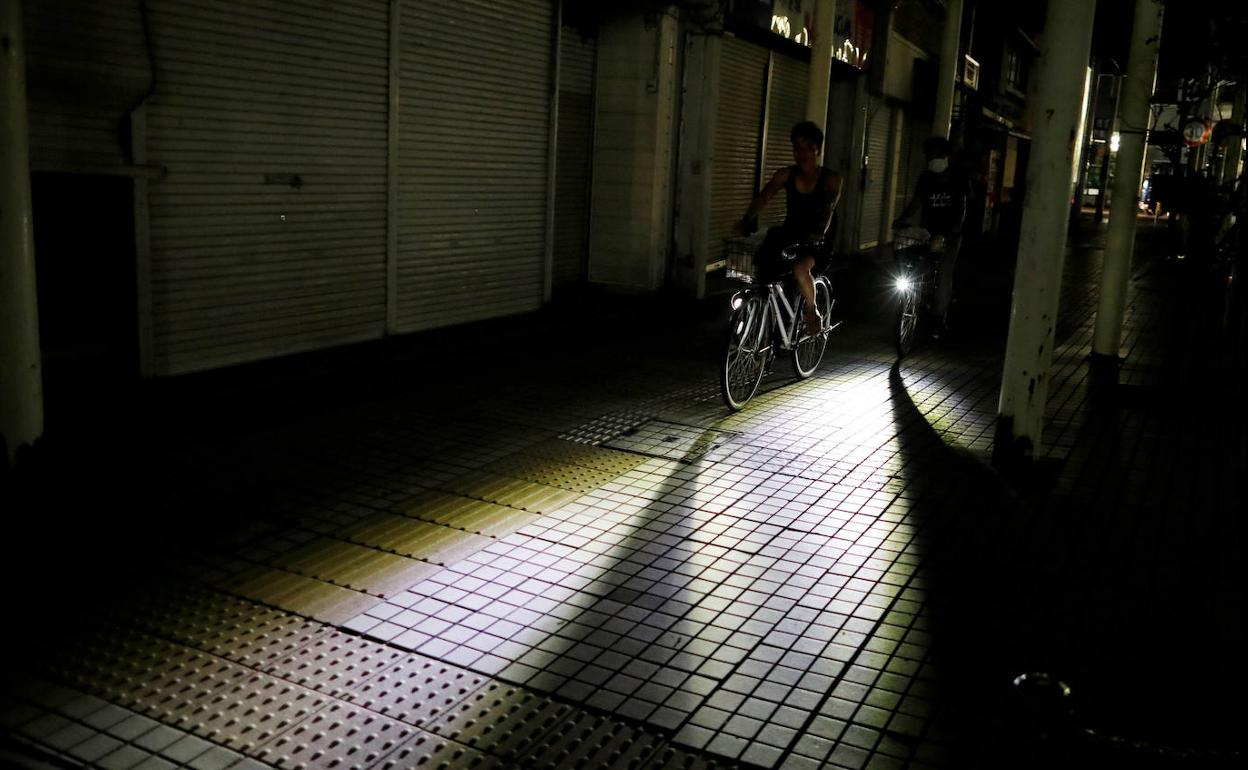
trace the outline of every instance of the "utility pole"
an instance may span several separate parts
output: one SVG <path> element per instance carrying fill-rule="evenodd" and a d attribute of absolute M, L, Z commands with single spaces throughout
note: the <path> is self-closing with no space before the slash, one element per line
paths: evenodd
<path fill-rule="evenodd" d="M 950 137 L 954 94 L 959 62 L 961 26 L 963 7 L 963 0 L 950 0 L 947 6 L 942 38 L 939 64 L 935 110 L 932 127 L 932 135 L 946 138 Z"/>
<path fill-rule="evenodd" d="M 1003 369 L 993 461 L 1007 469 L 1019 468 L 1029 462 L 1040 444 L 1069 218 L 1069 198 L 1090 49 L 1095 4 L 1086 0 L 1049 0 L 1039 59 L 1028 104 L 1034 118 L 1032 149 L 1029 165 L 1029 191 L 1025 199 L 1009 329 Z"/>
<path fill-rule="evenodd" d="M 41 358 L 39 343 L 30 180 L 29 149 L 23 32 L 20 0 L 0 0 L 0 472 L 16 464 L 18 450 L 34 443 L 43 433 Z"/>
<path fill-rule="evenodd" d="M 1112 137 L 1118 128 L 1118 117 L 1120 105 L 1122 82 L 1121 77 L 1113 74 L 1113 97 L 1113 107 L 1106 130 L 1105 149 L 1102 159 L 1100 183 L 1095 208 L 1094 222 L 1099 225 L 1103 222 L 1107 196 L 1110 184 L 1110 171 L 1112 151 Z"/>
<path fill-rule="evenodd" d="M 1137 0 L 1128 63 L 1121 96 L 1121 111 L 1123 122 L 1113 191 L 1113 208 L 1106 245 L 1091 359 L 1094 386 L 1117 385 L 1118 354 L 1137 223 L 1137 211 L 1147 140 L 1152 114 L 1150 104 L 1155 84 L 1163 10 L 1162 0 Z"/>

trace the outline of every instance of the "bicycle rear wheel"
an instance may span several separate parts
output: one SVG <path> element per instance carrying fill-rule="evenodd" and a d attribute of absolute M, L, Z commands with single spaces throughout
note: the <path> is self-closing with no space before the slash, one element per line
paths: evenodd
<path fill-rule="evenodd" d="M 904 357 L 913 351 L 918 334 L 920 307 L 920 295 L 923 288 L 919 282 L 913 282 L 911 286 L 904 291 L 899 298 L 895 327 L 897 331 L 896 340 L 896 349 L 899 357 Z"/>
<path fill-rule="evenodd" d="M 767 353 L 764 343 L 766 326 L 766 306 L 758 296 L 750 296 L 731 314 L 727 337 L 725 357 L 721 372 L 721 391 L 725 404 L 734 411 L 742 409 L 756 392 L 765 372 Z"/>
<path fill-rule="evenodd" d="M 799 303 L 798 322 L 800 332 L 798 341 L 793 350 L 792 362 L 795 374 L 798 379 L 804 379 L 810 377 L 818 367 L 825 352 L 830 326 L 831 298 L 831 285 L 825 278 L 815 279 L 815 306 L 822 319 L 822 330 L 813 336 L 807 333 L 801 320 L 804 302 Z"/>

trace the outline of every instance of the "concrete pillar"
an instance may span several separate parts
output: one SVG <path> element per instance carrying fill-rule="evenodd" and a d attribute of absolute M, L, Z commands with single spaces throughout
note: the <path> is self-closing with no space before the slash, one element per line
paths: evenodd
<path fill-rule="evenodd" d="M 948 138 L 950 134 L 954 94 L 960 56 L 960 39 L 963 4 L 962 0 L 949 0 L 942 36 L 939 67 L 937 77 L 937 88 L 935 108 L 931 135 Z"/>
<path fill-rule="evenodd" d="M 0 471 L 14 465 L 18 449 L 33 444 L 43 433 L 42 386 L 32 222 L 25 69 L 20 0 L 0 0 Z"/>
<path fill-rule="evenodd" d="M 677 25 L 674 16 L 665 13 L 649 24 L 638 14 L 602 24 L 598 40 L 589 249 L 589 281 L 625 293 L 654 291 L 663 285 L 670 247 L 673 171 L 672 160 L 675 147 L 676 59 Z"/>
<path fill-rule="evenodd" d="M 1119 112 L 1121 123 L 1116 175 L 1112 182 L 1112 211 L 1104 254 L 1101 288 L 1092 349 L 1092 361 L 1098 385 L 1107 381 L 1102 375 L 1108 373 L 1115 384 L 1122 324 L 1137 222 L 1136 214 L 1151 117 L 1150 103 L 1155 83 L 1163 9 L 1162 0 L 1137 0 L 1126 74 L 1122 82 Z"/>
<path fill-rule="evenodd" d="M 1049 0 L 1039 59 L 1033 75 L 1033 89 L 1028 99 L 1033 138 L 1028 170 L 1029 188 L 1024 205 L 1012 305 L 999 404 L 994 458 L 1000 465 L 1011 466 L 1030 459 L 1040 444 L 1068 224 L 1070 180 L 1078 142 L 1079 112 L 1083 95 L 1084 75 L 1089 59 L 1095 4 L 1086 0 Z"/>
<path fill-rule="evenodd" d="M 808 83 L 806 119 L 815 122 L 827 133 L 826 125 L 832 61 L 834 45 L 834 32 L 836 12 L 836 0 L 817 0 L 813 22 L 811 58 Z"/>
<path fill-rule="evenodd" d="M 722 37 L 714 34 L 688 34 L 684 50 L 682 113 L 679 159 L 679 204 L 677 208 L 674 238 L 676 252 L 674 278 L 684 293 L 700 299 L 706 295 L 706 268 L 709 251 L 712 179 L 715 169 L 715 140 L 720 82 L 720 65 L 722 53 Z"/>

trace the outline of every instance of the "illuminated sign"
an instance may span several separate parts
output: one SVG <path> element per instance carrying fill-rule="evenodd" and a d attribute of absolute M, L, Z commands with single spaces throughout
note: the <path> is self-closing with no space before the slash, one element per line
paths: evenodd
<path fill-rule="evenodd" d="M 835 58 L 859 69 L 867 69 L 874 30 L 874 10 L 862 0 L 846 0 L 837 4 L 838 14 L 834 24 L 833 54 Z"/>
<path fill-rule="evenodd" d="M 806 46 L 811 46 L 811 30 L 814 26 L 813 13 L 814 0 L 774 0 L 771 21 L 771 31 L 785 38 Z"/>

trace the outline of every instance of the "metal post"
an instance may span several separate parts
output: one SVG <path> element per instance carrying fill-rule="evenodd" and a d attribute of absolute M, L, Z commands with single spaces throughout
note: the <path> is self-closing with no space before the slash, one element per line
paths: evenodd
<path fill-rule="evenodd" d="M 551 300 L 553 289 L 555 212 L 557 177 L 558 131 L 560 84 L 561 78 L 560 65 L 562 41 L 562 18 L 563 4 L 561 0 L 555 3 L 555 15 L 553 23 L 553 31 L 550 94 L 550 104 L 548 122 L 548 139 L 547 182 L 542 299 L 544 303 Z"/>
<path fill-rule="evenodd" d="M 1028 104 L 1034 119 L 1032 150 L 1029 161 L 1029 191 L 1025 199 L 1009 329 L 1001 385 L 994 459 L 1007 468 L 1029 460 L 1040 444 L 1069 216 L 1070 180 L 1078 142 L 1079 112 L 1083 95 L 1084 75 L 1089 59 L 1095 4 L 1084 0 L 1049 0 L 1040 54 Z"/>
<path fill-rule="evenodd" d="M 959 62 L 961 25 L 963 5 L 962 0 L 950 0 L 947 7 L 942 37 L 935 109 L 932 127 L 932 135 L 948 138 L 950 134 L 953 105 L 953 99 Z"/>
<path fill-rule="evenodd" d="M 1106 134 L 1100 181 L 1095 209 L 1094 222 L 1099 225 L 1104 219 L 1104 212 L 1110 184 L 1110 165 L 1112 153 L 1110 149 L 1113 135 L 1118 127 L 1118 118 L 1122 88 L 1122 78 L 1118 76 L 1111 76 L 1113 80 L 1113 109 L 1110 116 Z"/>
<path fill-rule="evenodd" d="M 1240 133 L 1234 133 L 1229 138 L 1223 158 L 1220 180 L 1223 185 L 1234 184 L 1238 177 L 1239 166 L 1241 160 L 1244 135 Z M 1241 81 L 1236 89 L 1232 106 L 1232 124 L 1242 131 L 1244 127 L 1245 113 L 1245 98 L 1248 91 L 1248 85 Z"/>
<path fill-rule="evenodd" d="M 401 68 L 401 0 L 390 0 L 389 13 L 388 52 L 387 139 L 387 191 L 385 284 L 386 288 L 386 305 L 385 326 L 387 334 L 397 334 L 399 330 L 399 297 L 398 284 L 400 196 L 399 179 Z"/>
<path fill-rule="evenodd" d="M 25 71 L 20 0 L 0 0 L 0 470 L 15 464 L 18 450 L 35 442 L 43 433 L 42 385 L 34 254 Z"/>
<path fill-rule="evenodd" d="M 1145 155 L 1147 134 L 1152 114 L 1150 103 L 1155 83 L 1163 8 L 1162 0 L 1137 0 L 1128 63 L 1121 96 L 1122 127 L 1116 172 L 1112 192 L 1113 208 L 1104 256 L 1100 295 L 1092 351 L 1095 385 L 1109 381 L 1116 384 L 1119 345 L 1137 221 L 1136 217 Z"/>

